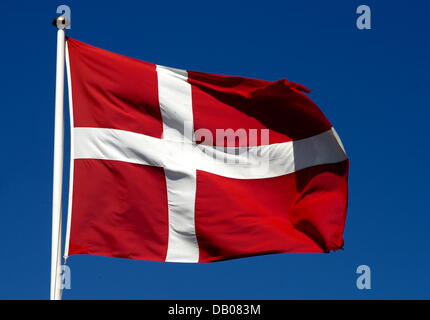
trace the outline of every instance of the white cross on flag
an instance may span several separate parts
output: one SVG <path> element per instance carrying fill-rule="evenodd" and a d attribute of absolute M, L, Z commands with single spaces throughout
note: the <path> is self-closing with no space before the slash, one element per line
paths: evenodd
<path fill-rule="evenodd" d="M 76 254 L 90 254 L 137 259 L 176 262 L 206 262 L 273 253 L 304 252 L 326 252 L 342 248 L 347 204 L 347 186 L 348 160 L 341 142 L 333 127 L 316 105 L 307 97 L 305 87 L 284 79 L 274 82 L 188 71 L 165 67 L 116 54 L 69 38 L 66 48 L 71 119 L 71 171 L 68 221 L 65 256 Z"/>

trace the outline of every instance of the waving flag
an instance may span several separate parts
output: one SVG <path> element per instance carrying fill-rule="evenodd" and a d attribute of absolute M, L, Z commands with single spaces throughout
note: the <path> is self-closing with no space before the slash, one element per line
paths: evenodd
<path fill-rule="evenodd" d="M 67 57 L 71 119 L 71 181 L 65 255 L 86 254 L 174 262 L 206 262 L 272 253 L 305 252 L 326 252 L 342 248 L 347 204 L 347 182 L 348 160 L 341 142 L 332 125 L 306 94 L 307 88 L 284 79 L 274 82 L 188 71 L 161 66 L 116 54 L 69 38 L 67 42 Z"/>

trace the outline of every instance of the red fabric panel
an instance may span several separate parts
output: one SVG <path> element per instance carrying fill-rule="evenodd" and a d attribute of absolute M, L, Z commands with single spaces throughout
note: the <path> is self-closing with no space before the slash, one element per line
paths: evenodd
<path fill-rule="evenodd" d="M 236 130 L 240 128 L 248 129 L 269 129 L 270 144 L 306 138 L 321 133 L 330 129 L 332 125 L 315 104 L 303 92 L 308 90 L 302 86 L 284 79 L 274 82 L 238 77 L 225 76 L 188 71 L 188 80 L 192 85 L 192 92 L 194 123 L 194 129 L 207 128 L 212 132 L 213 137 L 216 137 L 216 129 L 226 129 L 230 128 Z M 233 146 L 222 140 L 217 140 L 216 145 Z M 234 146 L 239 146 L 238 139 Z M 259 137 L 257 145 L 261 145 Z"/>
<path fill-rule="evenodd" d="M 292 174 L 273 178 L 253 180 L 242 180 L 223 177 L 201 171 L 197 171 L 196 218 L 196 231 L 199 243 L 200 255 L 200 262 L 208 262 L 263 254 L 295 252 L 325 252 L 343 247 L 342 233 L 344 228 L 347 202 L 347 182 L 348 160 L 338 164 L 322 165 L 302 170 Z"/>
<path fill-rule="evenodd" d="M 79 159 L 75 161 L 72 222 L 71 228 L 69 254 L 92 254 L 137 259 L 164 261 L 166 256 L 168 239 L 168 222 L 167 193 L 164 170 L 161 168 L 107 160 Z"/>
<path fill-rule="evenodd" d="M 161 138 L 163 128 L 158 98 L 158 89 L 156 65 L 117 54 L 68 38 L 68 45 L 70 60 L 72 87 L 73 91 L 74 123 L 75 127 L 90 127 L 109 128 L 125 130 Z"/>

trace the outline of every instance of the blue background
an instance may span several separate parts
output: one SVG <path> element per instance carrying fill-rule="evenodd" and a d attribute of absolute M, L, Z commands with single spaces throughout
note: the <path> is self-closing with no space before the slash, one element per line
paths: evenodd
<path fill-rule="evenodd" d="M 430 298 L 429 211 L 428 207 L 429 155 L 429 20 L 430 4 L 423 1 L 257 1 L 124 1 L 0 1 L 1 66 L 0 81 L 1 102 L 0 213 L 0 299 L 49 299 L 54 95 L 55 71 L 56 29 L 50 25 L 59 4 L 66 4 L 72 7 L 72 28 L 67 34 L 74 38 L 116 52 L 151 62 L 185 69 L 274 80 L 284 78 L 304 84 L 314 90 L 310 95 L 332 122 L 341 136 L 351 159 L 350 182 L 350 202 L 345 235 L 345 250 L 327 254 L 285 254 L 255 257 L 210 264 L 176 264 L 138 261 L 91 256 L 73 256 L 68 260 L 72 271 L 72 289 L 64 292 L 64 299 L 410 299 Z M 372 30 L 357 30 L 355 9 L 361 4 L 368 4 L 372 10 Z M 370 265 L 372 272 L 372 290 L 356 289 L 356 267 L 362 264 Z"/>

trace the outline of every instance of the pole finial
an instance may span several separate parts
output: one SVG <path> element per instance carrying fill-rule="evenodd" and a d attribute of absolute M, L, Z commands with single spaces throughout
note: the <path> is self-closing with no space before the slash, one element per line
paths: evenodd
<path fill-rule="evenodd" d="M 59 5 L 56 10 L 56 13 L 61 15 L 54 19 L 53 24 L 56 27 L 61 30 L 67 29 L 71 29 L 71 9 L 69 6 L 65 5 Z"/>
<path fill-rule="evenodd" d="M 53 20 L 52 24 L 59 29 L 66 29 L 68 27 L 69 23 L 68 19 L 67 19 L 63 16 L 58 16 Z"/>

